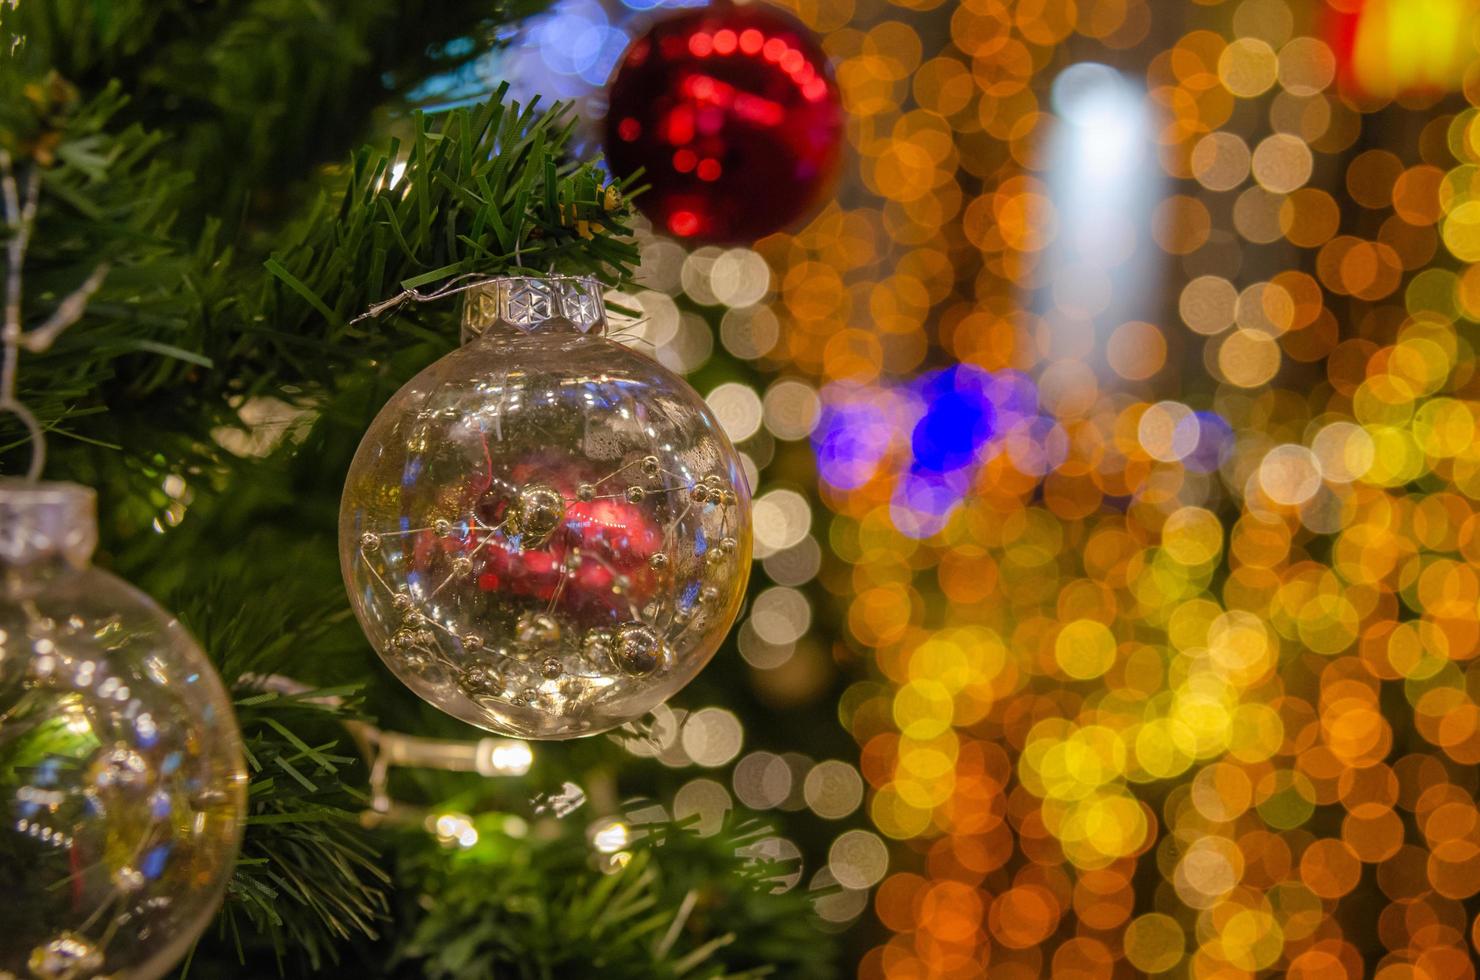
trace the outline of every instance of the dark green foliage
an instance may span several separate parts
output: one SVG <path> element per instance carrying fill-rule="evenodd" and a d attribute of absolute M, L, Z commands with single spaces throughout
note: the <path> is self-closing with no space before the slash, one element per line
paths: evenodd
<path fill-rule="evenodd" d="M 289 951 L 315 971 L 338 958 L 336 944 L 357 935 L 374 936 L 387 911 L 389 876 L 380 868 L 376 846 L 358 818 L 365 805 L 363 764 L 343 722 L 358 719 L 354 687 L 312 689 L 299 694 L 262 690 L 262 683 L 237 683 L 235 705 L 250 775 L 248 828 L 242 852 L 224 904 L 221 925 L 228 944 L 244 959 L 248 949 L 269 948 L 280 965 Z M 297 651 L 327 643 L 347 615 L 333 605 L 277 586 L 252 603 L 241 603 L 238 578 L 214 577 L 175 595 L 175 607 L 228 677 L 263 677 L 291 668 Z"/>
<path fill-rule="evenodd" d="M 82 324 L 63 337 L 46 360 L 23 371 L 21 394 L 45 426 L 84 444 L 135 453 L 151 442 L 129 423 L 147 417 L 150 429 L 194 436 L 170 456 L 190 466 L 213 460 L 210 429 L 231 422 L 239 398 L 268 391 L 304 400 L 342 376 L 404 347 L 405 334 L 348 321 L 407 282 L 427 284 L 467 271 L 498 272 L 520 265 L 623 279 L 635 261 L 635 249 L 620 239 L 625 212 L 607 212 L 600 175 L 589 165 L 567 160 L 568 112 L 505 104 L 499 92 L 485 105 L 428 119 L 411 118 L 405 148 L 360 149 L 344 164 L 324 170 L 250 166 L 250 155 L 233 152 L 214 164 L 181 143 L 236 131 L 231 114 L 247 111 L 236 85 L 199 87 L 200 75 L 184 68 L 134 64 L 148 52 L 215 50 L 201 36 L 173 33 L 192 17 L 210 15 L 208 36 L 231 71 L 265 71 L 274 62 L 357 70 L 377 79 L 365 51 L 341 36 L 378 37 L 391 4 L 373 2 L 198 4 L 176 17 L 128 16 L 134 5 L 66 1 L 0 6 L 0 44 L 11 30 L 26 36 L 13 60 L 0 65 L 0 142 L 23 168 L 42 167 L 43 195 L 27 278 L 25 320 L 37 322 L 102 261 L 110 269 Z M 258 108 L 288 128 L 318 125 L 325 110 L 299 87 L 258 102 Z M 140 101 L 156 98 L 146 80 L 157 74 L 192 86 L 197 109 L 140 112 Z M 65 68 L 93 75 L 109 63 L 102 50 L 118 52 L 138 88 L 98 76 L 96 89 L 78 87 Z M 293 44 L 318 21 L 340 41 L 309 54 Z M 232 189 L 249 191 L 238 206 L 224 190 L 201 199 L 202 186 L 225 174 Z M 134 32 L 153 22 L 165 35 L 157 47 L 136 45 Z M 90 29 L 61 32 L 63 7 Z M 267 132 L 260 141 L 274 147 L 293 143 L 288 133 Z M 581 237 L 576 219 L 599 218 L 591 238 Z M 323 89 L 347 98 L 349 82 L 340 78 Z M 398 183 L 388 178 L 398 158 L 406 169 Z M 430 4 L 459 10 L 468 29 L 467 4 Z M 280 184 L 252 181 L 286 175 Z M 422 27 L 401 40 L 412 46 Z"/>
<path fill-rule="evenodd" d="M 538 0 L 489 1 L 477 4 L 431 0 L 42 0 L 5 10 L 6 31 L 27 40 L 17 53 L 22 70 L 34 75 L 55 70 L 89 93 L 117 80 L 133 98 L 127 117 L 173 133 L 166 152 L 174 167 L 192 177 L 185 222 L 194 230 L 211 214 L 231 221 L 294 201 L 283 193 L 315 165 L 336 160 L 360 137 L 373 111 L 432 73 L 453 70 L 489 49 L 498 26 L 543 6 Z"/>
<path fill-rule="evenodd" d="M 526 980 L 596 977 L 612 980 L 684 980 L 772 976 L 794 978 L 830 976 L 827 943 L 819 943 L 806 891 L 779 891 L 778 885 L 795 866 L 746 856 L 747 849 L 769 833 L 766 826 L 750 821 L 729 825 L 708 839 L 675 824 L 648 826 L 626 865 L 610 875 L 597 870 L 575 827 L 551 840 L 513 839 L 487 828 L 471 851 L 439 852 L 420 847 L 406 859 L 411 875 L 423 881 L 420 901 L 403 911 L 411 926 L 397 950 L 401 974 L 437 978 L 474 977 Z"/>
<path fill-rule="evenodd" d="M 339 959 L 336 944 L 356 936 L 375 936 L 386 910 L 389 877 L 378 865 L 376 846 L 358 821 L 365 802 L 358 789 L 364 770 L 343 732 L 326 730 L 343 712 L 313 703 L 314 698 L 346 694 L 348 689 L 321 689 L 298 695 L 257 694 L 240 697 L 236 703 L 251 775 L 248 831 L 222 913 L 222 925 L 240 954 L 248 947 L 269 946 L 280 963 L 289 950 L 315 970 Z"/>

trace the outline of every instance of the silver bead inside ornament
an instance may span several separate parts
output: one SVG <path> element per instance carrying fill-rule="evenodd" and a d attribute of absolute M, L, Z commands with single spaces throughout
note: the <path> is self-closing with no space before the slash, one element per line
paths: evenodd
<path fill-rule="evenodd" d="M 35 948 L 28 959 L 27 965 L 32 975 L 40 980 L 81 980 L 95 976 L 104 964 L 104 954 L 97 945 L 78 933 L 65 930 L 55 938 L 43 945 Z"/>
<path fill-rule="evenodd" d="M 501 693 L 504 687 L 504 681 L 501 673 L 492 664 L 485 662 L 474 662 L 465 666 L 459 676 L 459 685 L 471 695 L 476 697 L 491 696 Z"/>
<path fill-rule="evenodd" d="M 647 625 L 639 623 L 626 623 L 617 629 L 613 660 L 621 670 L 631 675 L 646 675 L 657 669 L 662 662 L 662 646 L 656 631 Z"/>
<path fill-rule="evenodd" d="M 563 522 L 565 515 L 565 502 L 560 493 L 550 486 L 537 484 L 521 488 L 509 507 L 505 525 L 509 533 L 520 537 L 525 548 L 542 544 Z"/>
<path fill-rule="evenodd" d="M 517 637 L 523 643 L 533 647 L 547 647 L 559 642 L 562 632 L 560 624 L 553 616 L 543 613 L 527 613 L 520 617 L 517 628 Z"/>

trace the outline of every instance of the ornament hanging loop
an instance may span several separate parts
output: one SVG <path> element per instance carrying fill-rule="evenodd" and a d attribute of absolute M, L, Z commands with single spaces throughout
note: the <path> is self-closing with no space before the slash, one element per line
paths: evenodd
<path fill-rule="evenodd" d="M 0 413 L 9 412 L 20 420 L 28 432 L 30 441 L 31 455 L 25 479 L 30 483 L 38 483 L 44 470 L 46 458 L 46 443 L 43 429 L 36 417 L 19 401 L 11 398 L 6 400 L 0 400 Z M 7 358 L 10 351 L 7 347 Z"/>

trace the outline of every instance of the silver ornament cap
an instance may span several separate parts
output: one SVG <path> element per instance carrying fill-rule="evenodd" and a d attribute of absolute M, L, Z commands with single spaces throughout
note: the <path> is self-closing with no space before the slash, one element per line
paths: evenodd
<path fill-rule="evenodd" d="M 0 566 L 7 570 L 24 572 L 28 575 L 44 575 L 47 570 L 80 569 L 88 565 L 96 548 L 98 537 L 96 494 L 91 488 L 69 482 L 34 482 L 12 478 L 0 480 Z"/>
<path fill-rule="evenodd" d="M 599 335 L 605 332 L 607 323 L 602 284 L 592 277 L 550 276 L 546 277 L 502 277 L 480 283 L 466 291 L 461 337 L 464 344 L 492 330 L 511 331 L 519 333 L 564 332 Z"/>

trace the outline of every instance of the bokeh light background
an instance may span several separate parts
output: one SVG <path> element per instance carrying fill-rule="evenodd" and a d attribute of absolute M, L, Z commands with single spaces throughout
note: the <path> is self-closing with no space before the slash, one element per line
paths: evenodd
<path fill-rule="evenodd" d="M 664 761 L 717 770 L 685 784 L 673 807 L 708 818 L 728 807 L 804 809 L 838 825 L 824 867 L 807 873 L 829 922 L 872 921 L 860 978 L 1110 976 L 1468 978 L 1480 943 L 1480 667 L 1480 454 L 1475 341 L 1480 299 L 1480 68 L 1476 5 L 1462 0 L 961 0 L 788 0 L 833 56 L 848 115 L 849 164 L 840 193 L 801 228 L 743 248 L 687 250 L 659 237 L 644 238 L 643 318 L 628 334 L 695 381 L 746 455 L 756 485 L 757 585 L 736 642 L 757 687 L 803 705 L 839 673 L 854 680 L 830 710 L 858 746 L 851 760 L 752 750 L 735 714 L 718 708 L 672 714 Z M 653 4 L 565 0 L 518 35 L 491 75 L 602 111 L 600 87 Z"/>

